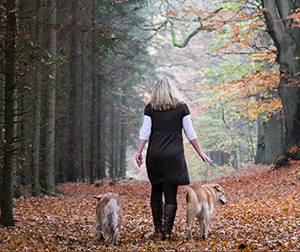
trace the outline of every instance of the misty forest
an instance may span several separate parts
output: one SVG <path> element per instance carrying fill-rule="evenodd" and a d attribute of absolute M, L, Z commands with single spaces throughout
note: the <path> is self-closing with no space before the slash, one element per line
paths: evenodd
<path fill-rule="evenodd" d="M 300 145 L 300 0 L 215 0 L 29 0 L 0 0 L 0 100 L 0 179 L 1 223 L 0 250 L 117 250 L 109 244 L 98 244 L 93 234 L 95 204 L 92 195 L 112 190 L 122 195 L 126 213 L 120 241 L 120 250 L 299 250 L 299 233 L 295 235 L 299 221 Z M 145 107 L 150 100 L 152 89 L 157 81 L 165 76 L 176 85 L 190 109 L 194 129 L 204 152 L 214 161 L 205 165 L 184 136 L 185 155 L 191 182 L 198 183 L 216 181 L 228 190 L 229 205 L 218 213 L 231 220 L 233 214 L 243 216 L 235 201 L 241 196 L 244 204 L 248 204 L 246 191 L 255 191 L 250 205 L 261 200 L 260 205 L 264 204 L 264 194 L 268 191 L 270 203 L 276 205 L 272 197 L 283 197 L 286 201 L 276 208 L 289 207 L 288 224 L 275 218 L 278 213 L 269 212 L 270 216 L 257 207 L 251 209 L 266 217 L 270 231 L 262 230 L 251 242 L 245 237 L 233 239 L 233 226 L 248 226 L 240 221 L 231 221 L 231 231 L 215 224 L 205 244 L 200 242 L 200 236 L 195 238 L 198 244 L 186 243 L 184 211 L 177 214 L 183 218 L 175 223 L 175 235 L 181 244 L 146 242 L 152 227 L 148 195 L 150 190 L 145 163 L 139 168 L 134 161 Z M 54 220 L 61 230 L 51 231 L 49 222 L 55 218 L 52 209 L 64 209 L 59 200 L 70 212 Z M 267 241 L 265 233 L 275 232 L 280 225 L 282 238 L 274 235 Z M 184 189 L 179 190 L 180 202 L 185 210 Z M 148 222 L 134 223 L 133 218 L 149 218 Z M 73 216 L 90 216 L 82 223 Z M 251 224 L 257 222 L 247 215 L 244 219 Z M 35 231 L 31 222 L 40 227 L 42 231 Z M 20 241 L 12 242 L 12 231 Z M 71 227 L 74 231 L 61 229 L 65 225 Z M 277 192 L 268 189 L 271 183 Z M 31 234 L 23 234 L 23 230 L 30 230 Z M 75 194 L 77 205 L 72 204 Z M 38 217 L 42 211 L 44 216 Z"/>

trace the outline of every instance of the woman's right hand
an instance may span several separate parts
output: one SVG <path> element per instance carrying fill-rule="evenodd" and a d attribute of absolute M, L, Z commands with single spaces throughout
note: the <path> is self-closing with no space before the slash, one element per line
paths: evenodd
<path fill-rule="evenodd" d="M 139 143 L 138 145 L 136 157 L 135 159 L 138 166 L 139 168 L 142 164 L 142 152 L 145 145 L 147 141 L 143 139 L 139 139 Z"/>
<path fill-rule="evenodd" d="M 136 162 L 139 168 L 142 164 L 142 153 L 141 152 L 137 152 L 136 156 L 135 160 L 136 158 Z"/>

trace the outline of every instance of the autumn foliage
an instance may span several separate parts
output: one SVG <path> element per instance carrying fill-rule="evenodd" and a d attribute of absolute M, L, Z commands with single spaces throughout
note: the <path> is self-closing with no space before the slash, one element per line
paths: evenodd
<path fill-rule="evenodd" d="M 300 250 L 300 235 L 299 231 L 300 219 L 300 162 L 292 161 L 290 165 L 284 169 L 270 171 L 270 167 L 259 165 L 246 167 L 238 172 L 214 180 L 195 182 L 196 184 L 211 183 L 219 183 L 226 191 L 227 205 L 217 205 L 212 220 L 211 228 L 207 239 L 203 241 L 199 232 L 198 222 L 194 219 L 193 226 L 193 241 L 188 241 L 185 212 L 186 208 L 184 187 L 180 187 L 178 198 L 178 209 L 173 230 L 173 241 L 162 241 L 152 238 L 153 226 L 149 200 L 150 186 L 149 182 L 130 180 L 119 181 L 115 185 L 106 181 L 99 187 L 85 183 L 69 183 L 60 185 L 59 189 L 65 192 L 56 196 L 46 196 L 41 198 L 27 197 L 14 200 L 15 207 L 14 212 L 16 227 L 0 227 L 0 250 L 110 250 L 135 251 L 140 250 L 180 250 L 184 251 L 197 250 Z M 120 193 L 124 208 L 124 219 L 118 245 L 112 245 L 107 242 L 97 240 L 94 227 L 95 223 L 95 207 L 96 203 L 93 195 L 107 192 Z M 28 188 L 22 188 L 25 194 L 29 195 Z"/>
<path fill-rule="evenodd" d="M 252 120 L 256 119 L 262 114 L 266 113 L 268 118 L 278 113 L 282 108 L 281 99 L 273 96 L 274 89 L 276 89 L 279 81 L 279 74 L 271 73 L 264 73 L 260 70 L 259 70 L 249 75 L 240 77 L 226 83 L 221 84 L 214 87 L 209 91 L 216 92 L 215 97 L 210 104 L 215 105 L 218 101 L 222 100 L 225 102 L 230 102 L 234 103 L 235 112 L 241 116 L 245 116 Z"/>
<path fill-rule="evenodd" d="M 202 11 L 192 6 L 188 6 L 184 9 L 175 11 L 169 11 L 168 15 L 181 20 L 191 19 L 198 20 L 201 25 L 201 30 L 208 31 L 216 36 L 216 43 L 210 53 L 214 55 L 222 54 L 223 58 L 226 54 L 233 58 L 238 55 L 247 57 L 261 66 L 254 71 L 238 77 L 233 76 L 230 80 L 223 83 L 218 82 L 207 87 L 208 92 L 214 94 L 214 99 L 208 104 L 203 105 L 214 106 L 220 102 L 225 103 L 232 103 L 233 111 L 242 117 L 247 117 L 251 120 L 255 120 L 261 115 L 266 115 L 267 119 L 278 113 L 282 108 L 282 104 L 280 98 L 275 95 L 280 78 L 278 71 L 274 70 L 277 50 L 275 46 L 265 41 L 264 37 L 266 33 L 262 10 L 251 5 L 244 6 L 244 2 L 238 0 L 235 4 L 228 1 L 228 3 L 224 3 L 220 8 L 213 12 Z"/>

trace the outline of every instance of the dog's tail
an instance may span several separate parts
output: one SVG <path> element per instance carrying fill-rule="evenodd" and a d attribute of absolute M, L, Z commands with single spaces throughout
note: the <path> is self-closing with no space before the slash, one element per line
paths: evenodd
<path fill-rule="evenodd" d="M 108 220 L 104 221 L 111 224 L 112 231 L 116 231 L 115 230 L 118 225 L 118 220 L 120 208 L 117 203 L 116 199 L 110 199 L 105 210 L 106 213 L 105 216 Z"/>
<path fill-rule="evenodd" d="M 196 194 L 192 188 L 193 187 L 187 186 L 186 189 L 187 191 L 186 198 L 188 210 L 190 209 L 194 209 L 194 212 L 196 209 L 196 212 L 200 212 L 202 210 L 198 208 L 202 208 L 201 207 L 198 203 L 198 199 Z"/>

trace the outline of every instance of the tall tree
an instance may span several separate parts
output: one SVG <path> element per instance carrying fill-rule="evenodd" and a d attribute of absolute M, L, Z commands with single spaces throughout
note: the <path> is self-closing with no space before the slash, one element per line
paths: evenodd
<path fill-rule="evenodd" d="M 95 176 L 95 159 L 95 135 L 96 107 L 96 48 L 97 50 L 96 43 L 96 31 L 95 25 L 96 19 L 95 0 L 93 0 L 92 3 L 92 17 L 91 21 L 92 33 L 92 40 L 91 61 L 91 83 L 92 89 L 91 110 L 90 131 L 90 184 L 94 184 Z"/>
<path fill-rule="evenodd" d="M 70 45 L 69 68 L 70 66 L 69 83 L 70 92 L 69 99 L 69 142 L 68 147 L 69 145 L 69 151 L 70 155 L 68 165 L 69 172 L 69 176 L 68 180 L 72 181 L 76 181 L 79 177 L 79 168 L 77 160 L 78 155 L 77 132 L 76 122 L 77 108 L 77 81 L 78 83 L 77 76 L 77 64 L 78 60 L 77 47 L 77 41 L 76 37 L 77 30 L 71 27 L 70 41 Z M 70 25 L 72 27 L 76 27 L 77 23 L 77 17 L 76 13 L 77 13 L 76 5 L 75 1 L 72 1 L 70 11 L 72 14 Z"/>
<path fill-rule="evenodd" d="M 292 152 L 289 149 L 294 146 L 300 147 L 300 95 L 299 79 L 300 77 L 300 62 L 299 58 L 300 52 L 300 29 L 298 19 L 299 19 L 291 14 L 295 15 L 300 7 L 300 0 L 294 0 L 279 1 L 273 0 L 262 0 L 263 11 L 268 32 L 272 38 L 277 49 L 277 61 L 280 66 L 280 80 L 278 88 L 278 93 L 282 101 L 282 105 L 284 118 L 285 132 L 285 144 L 282 153 L 283 155 L 277 160 L 276 167 L 279 167 L 287 163 L 290 157 L 297 159 L 300 159 L 300 151 Z"/>
<path fill-rule="evenodd" d="M 46 144 L 45 167 L 45 182 L 44 189 L 49 192 L 55 192 L 55 125 L 56 95 L 56 81 L 57 75 L 56 62 L 55 62 L 57 54 L 57 33 L 56 29 L 57 11 L 57 0 L 48 0 L 49 26 L 50 24 L 49 33 L 49 49 L 50 59 L 52 60 L 51 67 L 49 74 L 49 82 L 47 88 L 47 111 L 46 136 Z"/>
<path fill-rule="evenodd" d="M 39 196 L 40 192 L 39 176 L 40 160 L 40 150 L 41 118 L 41 97 L 42 75 L 42 65 L 38 63 L 35 78 L 34 96 L 33 107 L 33 118 L 32 141 L 32 182 L 31 180 L 32 186 L 32 196 Z M 36 0 L 36 17 L 37 21 L 36 26 L 36 46 L 38 47 L 42 45 L 42 38 L 43 30 L 40 21 L 42 21 L 44 8 L 41 7 L 45 4 L 43 0 Z"/>
<path fill-rule="evenodd" d="M 86 33 L 82 33 L 81 48 L 81 54 L 80 65 L 81 71 L 80 90 L 80 116 L 79 114 L 80 122 L 80 147 L 79 145 L 80 153 L 80 175 L 83 180 L 85 178 L 84 163 L 85 165 L 84 158 L 84 89 L 85 73 L 84 68 L 85 64 L 84 55 L 85 51 L 84 46 L 85 48 L 84 41 L 84 34 Z M 84 20 L 83 22 L 83 27 L 84 25 Z"/>
<path fill-rule="evenodd" d="M 115 158 L 116 147 L 115 146 L 115 139 L 116 141 L 115 135 L 116 129 L 115 131 L 116 126 L 115 121 L 116 121 L 115 114 L 115 109 L 114 102 L 116 98 L 115 99 L 115 95 L 113 92 L 112 97 L 110 103 L 111 108 L 110 119 L 110 150 L 111 148 L 110 156 L 109 161 L 110 159 L 110 164 L 109 173 L 111 178 L 114 179 L 116 176 L 116 165 L 117 161 Z"/>
<path fill-rule="evenodd" d="M 105 173 L 104 150 L 103 145 L 104 147 L 103 138 L 103 97 L 102 93 L 103 89 L 103 79 L 100 75 L 98 79 L 97 92 L 97 98 L 98 96 L 97 102 L 98 100 L 97 107 L 97 157 L 97 179 L 101 179 L 105 178 L 106 174 Z"/>
<path fill-rule="evenodd" d="M 15 65 L 16 61 L 15 54 L 16 21 L 15 14 L 15 9 L 16 5 L 14 0 L 8 0 L 5 5 L 6 11 L 6 17 L 5 50 L 5 124 L 4 158 L 1 205 L 1 213 L 0 224 L 7 226 L 14 226 L 13 209 L 13 176 L 15 176 L 14 172 L 16 169 L 16 162 L 14 153 L 15 149 L 16 139 L 15 116 L 16 102 L 15 91 L 16 93 L 15 72 Z"/>

